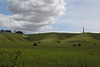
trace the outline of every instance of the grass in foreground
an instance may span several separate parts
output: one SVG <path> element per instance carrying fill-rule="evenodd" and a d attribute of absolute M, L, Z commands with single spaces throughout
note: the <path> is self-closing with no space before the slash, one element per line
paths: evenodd
<path fill-rule="evenodd" d="M 11 67 L 100 67 L 100 47 L 99 45 L 93 46 L 95 45 L 91 46 L 92 45 L 88 46 L 80 46 L 82 47 L 77 46 L 73 47 L 75 46 L 64 44 L 66 45 L 56 44 L 57 43 L 53 44 L 41 43 L 42 44 L 38 44 L 38 46 L 33 46 L 21 48 L 22 47 L 18 48 L 0 48 L 0 52 L 5 52 L 2 54 L 0 54 L 0 67 L 8 67 L 6 66 Z M 17 60 L 15 59 L 17 55 L 16 56 L 16 52 L 19 52 L 17 51 L 21 51 L 21 55 L 19 56 L 18 56 Z M 12 60 L 10 57 L 11 54 L 13 54 L 12 56 Z"/>

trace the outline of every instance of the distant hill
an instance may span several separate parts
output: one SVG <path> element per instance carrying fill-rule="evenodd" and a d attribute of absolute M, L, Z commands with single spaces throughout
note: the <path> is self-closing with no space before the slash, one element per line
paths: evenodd
<path fill-rule="evenodd" d="M 34 42 L 35 41 L 40 41 L 46 43 L 56 43 L 58 41 L 62 41 L 60 42 L 65 43 L 78 42 L 86 42 L 93 43 L 91 42 L 95 43 L 93 42 L 99 42 L 100 40 L 100 33 L 78 33 L 80 34 L 76 33 L 41 33 L 39 34 L 31 34 L 27 35 L 28 37 L 27 36 L 26 40 Z"/>
<path fill-rule="evenodd" d="M 32 43 L 40 41 L 42 43 L 55 43 L 59 42 L 67 44 L 68 43 L 100 43 L 100 33 L 46 33 L 32 34 L 23 34 L 9 33 L 0 33 L 0 46 L 5 46 L 5 47 L 10 45 L 10 47 L 13 46 L 11 47 L 16 46 L 24 46 L 29 44 L 29 43 L 33 44 Z"/>
<path fill-rule="evenodd" d="M 73 33 L 41 33 L 39 34 L 31 34 L 27 35 L 28 37 L 27 36 L 26 40 L 31 41 L 38 41 L 50 43 L 55 43 L 53 42 L 59 41 L 73 37 L 79 34 Z"/>
<path fill-rule="evenodd" d="M 64 42 L 93 42 L 97 41 L 88 34 L 79 34 L 79 35 L 72 37 L 61 41 Z"/>

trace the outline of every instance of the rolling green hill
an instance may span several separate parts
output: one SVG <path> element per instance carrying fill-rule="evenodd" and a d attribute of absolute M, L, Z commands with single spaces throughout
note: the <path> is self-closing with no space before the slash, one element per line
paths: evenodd
<path fill-rule="evenodd" d="M 23 35 L 11 33 L 0 33 L 0 46 L 9 47 L 11 47 L 16 46 L 14 47 L 22 45 L 24 46 L 27 42 L 28 43 L 30 42 L 28 41 L 27 40 L 23 38 Z"/>
<path fill-rule="evenodd" d="M 61 41 L 66 43 L 69 42 L 91 42 L 89 43 L 93 42 L 97 42 L 96 41 L 92 36 L 89 35 L 91 34 L 79 34 L 79 35 L 72 37 Z"/>
<path fill-rule="evenodd" d="M 56 41 L 59 41 L 70 38 L 74 36 L 79 35 L 75 33 L 42 33 L 38 34 L 30 34 L 26 36 L 29 36 L 25 39 L 32 42 L 36 41 L 40 41 L 45 43 L 45 42 L 49 43 L 53 42 L 52 43 L 58 42 Z"/>
<path fill-rule="evenodd" d="M 46 33 L 32 34 L 22 34 L 8 33 L 0 33 L 0 46 L 10 46 L 8 45 L 13 46 L 22 46 L 29 45 L 30 42 L 31 44 L 35 42 L 41 41 L 41 43 L 58 43 L 56 42 L 67 43 L 65 44 L 70 43 L 100 43 L 100 34 L 98 33 L 83 33 L 85 34 L 81 33 L 80 34 L 76 33 Z M 27 37 L 24 37 L 25 36 Z"/>
<path fill-rule="evenodd" d="M 61 41 L 62 43 L 75 42 L 99 42 L 100 40 L 100 34 L 98 33 L 99 34 L 95 33 L 83 33 L 85 34 L 81 33 L 80 34 L 74 33 L 43 33 L 39 34 L 31 34 L 27 35 L 28 37 L 27 36 L 26 40 L 34 42 L 35 41 L 39 41 L 43 42 L 52 43 L 50 42 L 54 43 L 58 41 Z"/>

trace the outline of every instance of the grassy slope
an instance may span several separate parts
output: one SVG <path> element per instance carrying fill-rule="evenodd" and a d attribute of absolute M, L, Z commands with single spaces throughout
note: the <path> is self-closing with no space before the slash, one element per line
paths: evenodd
<path fill-rule="evenodd" d="M 100 33 L 90 33 L 90 36 L 99 42 L 100 42 Z"/>
<path fill-rule="evenodd" d="M 23 46 L 27 43 L 28 43 L 30 42 L 26 40 L 22 37 L 23 36 L 19 34 L 7 33 L 0 33 L 0 44 L 1 48 L 2 46 L 6 47 L 10 47 L 13 46 L 11 47 L 16 46 L 14 47 L 19 46 L 23 45 Z"/>
<path fill-rule="evenodd" d="M 40 41 L 44 43 L 57 43 L 55 42 L 60 41 L 62 43 L 71 43 L 75 42 L 80 43 L 78 42 L 92 43 L 98 42 L 99 44 L 100 40 L 100 34 L 98 33 L 99 34 L 93 33 L 89 33 L 81 34 L 83 33 L 78 34 L 74 33 L 47 33 L 33 34 L 28 34 L 24 35 L 9 33 L 0 33 L 0 46 L 4 46 L 5 44 L 5 46 L 10 45 L 14 46 L 15 45 L 19 46 L 17 45 L 23 45 L 23 47 L 26 43 L 28 46 L 29 43 L 33 44 L 31 43 L 34 42 Z M 23 36 L 27 36 L 27 38 L 23 38 Z"/>
<path fill-rule="evenodd" d="M 32 34 L 26 35 L 29 37 L 25 39 L 28 39 L 26 40 L 33 41 L 40 41 L 46 43 L 56 43 L 54 42 L 62 40 L 75 36 L 79 34 L 67 33 L 42 33 L 40 34 Z"/>
<path fill-rule="evenodd" d="M 36 41 L 40 41 L 44 43 L 56 43 L 57 41 L 61 41 L 62 43 L 66 43 L 79 42 L 84 42 L 91 43 L 100 42 L 100 34 L 93 33 L 89 33 L 81 34 L 83 33 L 78 34 L 74 33 L 44 33 L 40 34 L 32 34 L 26 35 L 29 37 L 25 39 L 29 40 L 27 41 L 32 41 L 32 42 Z"/>
<path fill-rule="evenodd" d="M 80 34 L 78 35 L 68 39 L 62 40 L 62 42 L 96 42 L 96 41 L 92 36 L 91 38 L 90 34 Z"/>

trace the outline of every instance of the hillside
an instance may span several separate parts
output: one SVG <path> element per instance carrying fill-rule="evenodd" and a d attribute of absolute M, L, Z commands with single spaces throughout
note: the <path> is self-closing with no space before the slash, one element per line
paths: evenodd
<path fill-rule="evenodd" d="M 85 34 L 81 33 L 79 34 L 77 33 L 42 33 L 38 34 L 30 34 L 26 35 L 29 36 L 25 39 L 32 42 L 36 41 L 40 41 L 44 43 L 57 43 L 55 42 L 60 41 L 62 43 L 68 43 L 79 42 L 77 43 L 81 42 L 79 43 L 83 42 L 92 43 L 99 42 L 100 40 L 100 34 L 98 33 L 83 33 Z"/>
<path fill-rule="evenodd" d="M 5 46 L 9 47 L 13 47 L 16 46 L 14 47 L 18 46 L 23 45 L 24 47 L 25 43 L 29 43 L 29 41 L 28 41 L 25 39 L 24 39 L 22 35 L 13 33 L 0 33 L 0 46 L 2 46 L 7 47 Z"/>
<path fill-rule="evenodd" d="M 59 41 L 70 38 L 74 36 L 79 35 L 75 33 L 42 33 L 38 34 L 30 34 L 26 36 L 29 36 L 25 39 L 32 42 L 37 41 L 45 42 L 49 43 L 53 42 L 51 43 L 56 43 L 54 42 Z"/>
<path fill-rule="evenodd" d="M 96 40 L 91 36 L 89 35 L 91 34 L 79 34 L 79 35 L 72 37 L 61 41 L 66 43 L 69 42 L 96 42 Z"/>
<path fill-rule="evenodd" d="M 0 33 L 0 46 L 6 46 L 4 47 L 9 46 L 11 47 L 16 46 L 26 46 L 24 45 L 28 46 L 28 45 L 33 43 L 36 42 L 40 41 L 42 43 L 57 43 L 58 42 L 67 44 L 70 43 L 100 43 L 100 34 L 98 33 L 83 33 L 85 34 L 81 33 L 80 34 L 76 33 L 46 33 L 32 34 L 22 34 L 8 33 Z M 23 36 L 27 36 L 28 37 L 23 37 Z"/>

